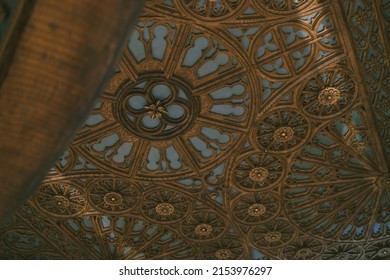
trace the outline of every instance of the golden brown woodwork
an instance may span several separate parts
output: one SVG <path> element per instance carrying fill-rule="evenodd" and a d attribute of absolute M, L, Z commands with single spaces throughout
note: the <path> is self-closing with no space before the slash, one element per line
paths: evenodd
<path fill-rule="evenodd" d="M 390 36 L 390 1 L 350 0 L 150 0 L 133 31 L 117 68 L 104 92 L 66 150 L 25 205 L 1 229 L 0 252 L 4 258 L 27 259 L 304 259 L 384 259 L 390 257 L 390 121 L 390 56 L 388 43 Z"/>
<path fill-rule="evenodd" d="M 1 59 L 0 70 L 0 82 L 1 84 L 7 72 L 10 63 L 12 63 L 13 57 L 14 52 L 15 52 L 18 40 L 24 29 L 25 25 L 29 18 L 34 6 L 35 1 L 20 1 L 4 0 L 0 2 L 0 55 Z M 12 5 L 9 3 L 15 3 Z"/>

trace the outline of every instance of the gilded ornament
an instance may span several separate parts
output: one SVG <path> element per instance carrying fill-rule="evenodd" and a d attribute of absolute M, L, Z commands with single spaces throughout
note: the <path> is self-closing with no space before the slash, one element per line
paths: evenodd
<path fill-rule="evenodd" d="M 340 96 L 340 90 L 334 87 L 327 87 L 323 89 L 318 96 L 318 98 L 319 102 L 323 105 L 332 105 L 336 103 L 339 100 Z"/>
<path fill-rule="evenodd" d="M 290 141 L 294 136 L 294 130 L 290 127 L 281 127 L 275 130 L 273 137 L 274 139 L 283 143 Z"/>
<path fill-rule="evenodd" d="M 309 120 L 296 108 L 277 108 L 264 115 L 255 125 L 255 132 L 256 142 L 259 148 L 268 152 L 266 153 L 284 154 L 296 149 L 305 143 L 310 134 L 311 129 Z"/>
<path fill-rule="evenodd" d="M 362 9 L 359 9 L 353 17 L 354 21 L 355 21 L 356 25 L 366 25 L 368 23 L 369 19 L 368 13 L 369 14 L 372 12 L 370 11 L 366 11 Z"/>
<path fill-rule="evenodd" d="M 201 224 L 197 226 L 196 225 L 195 232 L 195 233 L 202 236 L 206 236 L 211 234 L 213 230 L 212 226 L 208 224 Z"/>
<path fill-rule="evenodd" d="M 143 194 L 141 201 L 141 213 L 147 218 L 152 221 L 156 223 L 161 223 L 166 224 L 173 223 L 185 218 L 190 212 L 192 208 L 191 200 L 180 192 L 162 188 L 155 188 Z"/>
<path fill-rule="evenodd" d="M 266 207 L 262 204 L 253 204 L 255 205 L 251 205 L 248 209 L 248 214 L 255 217 L 263 215 L 266 211 Z"/>
<path fill-rule="evenodd" d="M 249 235 L 253 243 L 259 248 L 274 248 L 285 247 L 289 243 L 293 241 L 297 233 L 297 231 L 294 226 L 291 222 L 283 219 L 272 219 L 267 222 L 256 225 L 249 233 Z"/>
<path fill-rule="evenodd" d="M 353 102 L 357 97 L 357 86 L 350 72 L 340 67 L 340 68 L 336 66 L 330 69 L 324 70 L 311 76 L 299 91 L 298 98 L 299 105 L 302 107 L 302 110 L 313 118 L 326 119 L 340 115 L 348 109 L 353 103 Z"/>
<path fill-rule="evenodd" d="M 156 77 L 152 79 L 146 77 L 135 84 L 131 83 L 121 87 L 118 100 L 118 105 L 114 107 L 114 114 L 117 120 L 129 133 L 138 137 L 156 141 L 161 140 L 171 139 L 183 132 L 193 125 L 193 121 L 197 116 L 199 110 L 198 105 L 187 84 L 185 83 L 176 83 L 174 78 L 169 80 L 163 77 Z"/>
<path fill-rule="evenodd" d="M 160 203 L 155 207 L 157 214 L 158 214 L 162 216 L 168 216 L 173 214 L 175 210 L 173 205 L 169 203 Z"/>
<path fill-rule="evenodd" d="M 112 206 L 116 206 L 120 205 L 123 201 L 123 197 L 118 193 L 114 192 L 110 192 L 104 195 L 104 200 L 107 204 Z"/>
<path fill-rule="evenodd" d="M 203 258 L 208 260 L 215 259 L 219 259 L 223 260 L 228 259 L 248 259 L 248 251 L 242 239 L 238 236 L 225 236 L 219 239 L 200 245 L 200 251 Z"/>
<path fill-rule="evenodd" d="M 296 255 L 298 259 L 306 259 L 312 255 L 313 255 L 313 253 L 311 249 L 309 248 L 302 248 L 297 251 Z"/>
<path fill-rule="evenodd" d="M 58 195 L 53 197 L 54 204 L 56 204 L 59 212 L 64 211 L 65 211 L 68 206 L 69 208 L 70 203 L 68 199 L 67 198 L 63 196 L 58 196 Z"/>
<path fill-rule="evenodd" d="M 92 206 L 96 209 L 100 211 L 111 213 L 121 213 L 126 212 L 136 207 L 139 200 L 140 191 L 136 184 L 126 180 L 116 179 L 97 179 L 99 180 L 94 180 L 89 183 L 88 192 L 88 198 Z"/>
<path fill-rule="evenodd" d="M 236 198 L 233 202 L 232 214 L 235 221 L 241 224 L 254 225 L 270 220 L 277 215 L 281 207 L 280 202 L 276 194 L 270 191 L 263 191 L 259 192 L 251 193 L 246 193 L 241 195 Z"/>
<path fill-rule="evenodd" d="M 252 181 L 256 182 L 261 183 L 265 181 L 269 174 L 269 172 L 266 168 L 260 167 L 254 167 L 249 173 L 249 177 Z"/>
<path fill-rule="evenodd" d="M 217 193 L 215 192 L 211 192 L 209 195 L 212 200 L 215 200 L 217 197 Z"/>
<path fill-rule="evenodd" d="M 281 160 L 279 157 L 268 154 L 256 153 L 252 153 L 250 154 L 241 156 L 234 162 L 232 173 L 233 179 L 236 185 L 241 189 L 248 191 L 255 191 L 269 189 L 276 185 L 282 178 L 284 173 L 285 169 Z"/>
<path fill-rule="evenodd" d="M 62 182 L 58 183 L 47 183 L 40 186 L 36 192 L 34 196 L 35 201 L 38 207 L 44 212 L 50 215 L 58 217 L 70 217 L 75 216 L 83 212 L 86 206 L 86 201 L 85 197 L 84 192 L 80 187 L 73 183 L 67 182 Z"/>
<path fill-rule="evenodd" d="M 281 233 L 277 231 L 272 231 L 274 232 L 267 233 L 264 238 L 265 238 L 266 241 L 270 243 L 276 242 L 280 241 L 280 240 L 282 236 L 282 234 Z"/>
<path fill-rule="evenodd" d="M 157 100 L 156 103 L 151 104 L 147 106 L 143 106 L 145 107 L 143 108 L 147 110 L 147 112 L 151 118 L 151 119 L 160 118 L 162 117 L 162 115 L 167 113 L 167 112 L 163 106 L 161 105 L 161 101 L 159 100 Z"/>
<path fill-rule="evenodd" d="M 215 257 L 218 259 L 224 260 L 229 259 L 232 257 L 233 253 L 228 249 L 221 249 L 215 252 Z"/>

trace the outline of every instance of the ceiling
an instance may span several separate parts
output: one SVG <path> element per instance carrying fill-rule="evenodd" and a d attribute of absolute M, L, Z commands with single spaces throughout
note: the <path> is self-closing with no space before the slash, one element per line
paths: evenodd
<path fill-rule="evenodd" d="M 322 0 L 149 0 L 133 32 L 116 71 L 88 119 L 32 197 L 0 230 L 0 256 L 4 259 L 381 259 L 390 257 L 390 85 L 389 74 L 390 0 Z"/>

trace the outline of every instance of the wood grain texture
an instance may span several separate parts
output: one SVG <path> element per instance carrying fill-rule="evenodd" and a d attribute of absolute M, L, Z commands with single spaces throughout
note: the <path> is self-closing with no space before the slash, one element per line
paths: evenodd
<path fill-rule="evenodd" d="M 87 1 L 71 0 L 61 1 L 37 0 L 32 14 L 18 42 L 14 56 L 0 90 L 0 221 L 10 215 L 32 192 L 62 151 L 71 140 L 78 126 L 83 122 L 100 92 L 119 57 L 124 42 L 141 8 L 143 1 L 135 0 L 117 0 Z"/>

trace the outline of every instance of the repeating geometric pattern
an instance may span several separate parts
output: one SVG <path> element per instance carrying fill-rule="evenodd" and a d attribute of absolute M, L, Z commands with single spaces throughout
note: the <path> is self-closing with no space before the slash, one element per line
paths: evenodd
<path fill-rule="evenodd" d="M 390 247 L 389 84 L 390 1 L 356 0 L 149 0 L 127 43 L 127 47 L 115 72 L 89 117 L 37 190 L 20 211 L 0 228 L 0 256 L 4 259 L 204 259 L 382 259 L 390 257 Z"/>
<path fill-rule="evenodd" d="M 390 96 L 389 81 L 389 71 L 390 63 L 388 55 L 389 51 L 388 43 L 390 38 L 389 35 L 389 1 L 383 0 L 379 1 L 365 0 L 360 0 L 356 1 L 342 1 L 344 6 L 345 14 L 348 26 L 351 31 L 352 38 L 357 54 L 356 58 L 361 70 L 363 74 L 363 82 L 365 83 L 367 99 L 369 99 L 375 121 L 377 126 L 384 152 L 386 154 L 387 162 L 390 154 L 390 131 L 389 127 L 390 105 L 389 100 Z"/>
<path fill-rule="evenodd" d="M 378 170 L 378 165 L 373 157 L 372 138 L 363 120 L 363 111 L 359 108 L 354 108 L 349 115 L 332 122 L 314 134 L 312 140 L 298 152 L 292 163 L 290 171 L 287 177 L 284 193 L 286 209 L 289 217 L 298 223 L 302 229 L 306 230 L 314 235 L 329 239 L 346 240 L 364 240 L 385 237 L 390 233 L 388 210 L 390 205 L 389 191 L 390 181 L 389 175 Z"/>

